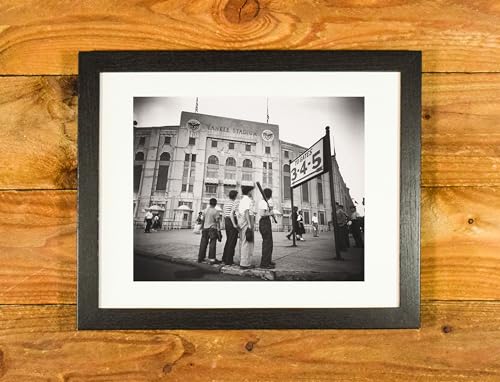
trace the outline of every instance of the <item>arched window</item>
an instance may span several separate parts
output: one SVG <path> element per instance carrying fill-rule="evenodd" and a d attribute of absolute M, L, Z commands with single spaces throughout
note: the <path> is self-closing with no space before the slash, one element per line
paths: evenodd
<path fill-rule="evenodd" d="M 283 172 L 288 173 L 290 172 L 290 166 L 287 164 L 286 163 L 283 167 Z"/>
<path fill-rule="evenodd" d="M 217 165 L 219 164 L 218 158 L 214 155 L 211 155 L 208 159 L 208 164 Z"/>
<path fill-rule="evenodd" d="M 236 181 L 236 160 L 232 157 L 228 157 L 226 161 L 225 173 L 224 175 L 225 179 Z"/>
<path fill-rule="evenodd" d="M 219 173 L 219 162 L 217 156 L 213 155 L 211 155 L 208 159 L 207 164 L 207 168 L 206 177 L 209 178 L 216 178 L 216 180 L 219 176 L 218 171 Z"/>
<path fill-rule="evenodd" d="M 246 168 L 252 168 L 252 161 L 249 159 L 245 159 L 243 162 L 243 167 Z"/>
<path fill-rule="evenodd" d="M 142 152 L 137 152 L 135 156 L 135 160 L 138 161 L 143 161 L 144 159 L 144 153 Z"/>
<path fill-rule="evenodd" d="M 167 187 L 167 185 L 170 161 L 170 154 L 167 152 L 163 152 L 160 156 L 160 163 L 158 169 L 157 181 L 156 188 L 157 191 L 166 191 Z"/>

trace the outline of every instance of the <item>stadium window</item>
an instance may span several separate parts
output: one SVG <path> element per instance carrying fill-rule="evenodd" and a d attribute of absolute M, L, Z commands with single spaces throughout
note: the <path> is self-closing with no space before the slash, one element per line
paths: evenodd
<path fill-rule="evenodd" d="M 142 152 L 137 152 L 135 156 L 135 160 L 138 161 L 143 161 L 144 159 L 144 153 Z"/>
<path fill-rule="evenodd" d="M 318 181 L 317 185 L 318 201 L 319 204 L 323 204 L 324 203 L 323 194 L 323 190 L 322 183 L 319 183 Z"/>
<path fill-rule="evenodd" d="M 283 167 L 283 172 L 285 173 L 289 173 L 290 171 L 290 166 L 287 164 L 286 163 Z"/>
<path fill-rule="evenodd" d="M 196 143 L 196 139 L 192 137 L 190 137 L 189 140 L 189 144 L 190 146 L 194 146 Z"/>
<path fill-rule="evenodd" d="M 235 148 L 235 144 L 232 142 L 230 142 L 229 145 L 229 149 L 232 150 Z"/>
<path fill-rule="evenodd" d="M 217 192 L 217 185 L 207 184 L 205 186 L 205 190 L 207 194 L 216 194 Z"/>
<path fill-rule="evenodd" d="M 267 146 L 265 148 L 265 152 L 266 154 L 270 154 L 271 152 L 271 147 Z"/>
<path fill-rule="evenodd" d="M 243 167 L 246 168 L 251 168 L 253 167 L 252 162 L 250 159 L 245 159 L 243 162 Z"/>
<path fill-rule="evenodd" d="M 191 183 L 189 186 L 189 192 L 191 192 L 192 194 L 193 190 L 193 186 Z"/>
<path fill-rule="evenodd" d="M 141 146 L 145 145 L 145 137 L 143 136 L 144 137 L 140 137 L 139 140 L 139 145 Z"/>
<path fill-rule="evenodd" d="M 182 190 L 182 192 L 186 192 L 187 186 L 187 184 L 182 184 L 181 192 Z"/>
<path fill-rule="evenodd" d="M 196 162 L 196 154 L 192 154 L 191 156 L 191 160 L 192 162 Z"/>
<path fill-rule="evenodd" d="M 304 224 L 310 224 L 310 215 L 309 211 L 303 211 Z"/>
<path fill-rule="evenodd" d="M 324 225 L 325 225 L 325 213 L 321 211 L 320 213 L 319 211 L 319 224 Z"/>
<path fill-rule="evenodd" d="M 134 190 L 136 193 L 139 189 L 140 184 L 141 180 L 142 170 L 143 166 L 141 165 L 135 165 L 134 168 Z"/>
<path fill-rule="evenodd" d="M 216 140 L 212 140 L 211 145 L 212 148 L 217 148 L 218 144 Z"/>
<path fill-rule="evenodd" d="M 185 154 L 185 162 L 189 162 L 190 160 L 190 154 Z"/>
<path fill-rule="evenodd" d="M 245 150 L 248 152 L 252 151 L 251 150 L 251 145 L 247 144 L 246 146 L 245 144 Z"/>
<path fill-rule="evenodd" d="M 290 176 L 288 175 L 284 175 L 283 179 L 284 193 L 284 199 L 289 199 L 291 198 L 290 187 Z"/>
<path fill-rule="evenodd" d="M 206 163 L 213 165 L 218 165 L 219 163 L 217 156 L 213 155 L 212 155 L 208 158 L 208 162 Z"/>
<path fill-rule="evenodd" d="M 170 145 L 171 143 L 171 137 L 169 136 L 165 136 L 164 144 L 166 145 Z"/>
<path fill-rule="evenodd" d="M 269 162 L 268 167 L 269 170 L 272 170 L 272 162 Z"/>
<path fill-rule="evenodd" d="M 263 162 L 263 168 L 266 169 L 267 169 L 267 162 Z"/>
<path fill-rule="evenodd" d="M 302 201 L 305 202 L 309 202 L 309 190 L 308 185 L 307 183 L 303 183 L 302 186 Z"/>
<path fill-rule="evenodd" d="M 289 158 L 289 151 L 285 150 L 284 151 L 284 156 L 285 158 Z"/>
<path fill-rule="evenodd" d="M 160 165 L 158 169 L 158 176 L 157 180 L 156 189 L 158 191 L 165 191 L 167 183 L 169 166 L 165 165 Z"/>
<path fill-rule="evenodd" d="M 170 154 L 167 152 L 163 152 L 160 156 L 160 161 L 170 161 Z"/>

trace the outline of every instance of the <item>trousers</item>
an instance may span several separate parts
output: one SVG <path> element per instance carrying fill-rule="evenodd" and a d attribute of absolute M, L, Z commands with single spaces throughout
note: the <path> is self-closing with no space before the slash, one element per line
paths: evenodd
<path fill-rule="evenodd" d="M 244 224 L 241 228 L 241 235 L 240 237 L 241 247 L 240 266 L 245 267 L 250 267 L 252 264 L 252 260 L 254 249 L 254 241 L 251 242 L 247 241 L 246 234 L 247 229 L 250 229 L 248 224 Z"/>
<path fill-rule="evenodd" d="M 226 216 L 225 220 L 226 242 L 224 248 L 222 260 L 227 266 L 233 264 L 235 252 L 235 248 L 237 243 L 238 237 L 238 230 L 233 225 L 230 218 Z"/>
<path fill-rule="evenodd" d="M 272 259 L 273 245 L 273 241 L 272 228 L 271 221 L 269 216 L 265 216 L 260 219 L 259 224 L 259 232 L 261 233 L 263 241 L 262 242 L 262 254 L 260 267 L 265 267 L 271 265 Z"/>
<path fill-rule="evenodd" d="M 203 261 L 205 259 L 207 246 L 209 246 L 209 259 L 216 259 L 216 245 L 218 237 L 218 233 L 216 228 L 210 228 L 206 229 L 203 229 L 201 238 L 199 251 L 198 258 L 199 261 Z"/>

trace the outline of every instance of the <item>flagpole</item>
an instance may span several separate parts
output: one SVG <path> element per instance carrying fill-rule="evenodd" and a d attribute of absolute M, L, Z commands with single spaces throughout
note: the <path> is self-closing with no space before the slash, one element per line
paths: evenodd
<path fill-rule="evenodd" d="M 339 236 L 338 227 L 336 216 L 336 211 L 335 194 L 333 176 L 333 168 L 331 155 L 330 132 L 330 127 L 326 125 L 325 144 L 325 152 L 326 160 L 328 168 L 330 188 L 330 193 L 332 208 L 332 221 L 334 228 L 334 235 L 335 249 L 336 255 L 335 260 L 343 260 L 340 252 L 338 236 Z"/>
<path fill-rule="evenodd" d="M 291 201 L 291 215 L 292 229 L 293 243 L 291 247 L 297 247 L 296 242 L 296 233 L 294 229 L 293 213 L 294 209 L 294 197 L 293 192 L 294 190 L 290 183 Z M 291 167 L 292 161 L 292 160 L 289 160 L 289 164 Z"/>

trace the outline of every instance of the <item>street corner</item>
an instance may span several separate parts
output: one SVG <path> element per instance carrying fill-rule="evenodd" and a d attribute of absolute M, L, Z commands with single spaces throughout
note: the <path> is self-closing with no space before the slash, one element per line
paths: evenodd
<path fill-rule="evenodd" d="M 263 280 L 273 281 L 276 280 L 276 273 L 274 270 L 270 270 L 258 268 L 243 269 L 236 265 L 225 265 L 220 268 L 221 273 L 227 274 L 235 276 L 248 277 L 252 277 L 259 278 Z"/>

